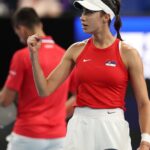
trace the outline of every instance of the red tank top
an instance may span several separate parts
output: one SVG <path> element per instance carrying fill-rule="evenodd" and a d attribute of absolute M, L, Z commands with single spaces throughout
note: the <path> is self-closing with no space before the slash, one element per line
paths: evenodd
<path fill-rule="evenodd" d="M 78 57 L 77 60 L 76 64 L 78 83 L 77 99 L 76 106 L 81 107 L 88 106 L 86 107 L 97 108 L 107 108 L 105 109 L 114 108 L 121 108 L 125 110 L 125 100 L 124 102 L 128 80 L 128 75 L 127 70 L 124 65 L 120 56 L 119 49 L 119 44 L 120 40 L 116 39 L 114 43 L 110 46 L 106 48 L 103 49 L 97 48 L 94 46 L 92 38 L 90 38 L 87 43 L 84 49 Z"/>

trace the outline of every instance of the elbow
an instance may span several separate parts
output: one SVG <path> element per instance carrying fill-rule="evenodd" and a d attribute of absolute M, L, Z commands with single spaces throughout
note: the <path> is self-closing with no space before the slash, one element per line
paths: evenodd
<path fill-rule="evenodd" d="M 148 109 L 150 110 L 150 101 L 148 99 L 148 101 L 138 104 L 138 108 L 139 110 Z"/>
<path fill-rule="evenodd" d="M 56 89 L 51 89 L 47 87 L 39 87 L 41 86 L 37 87 L 38 95 L 41 97 L 46 97 L 52 94 L 55 90 Z"/>
<path fill-rule="evenodd" d="M 44 98 L 45 97 L 49 96 L 51 93 L 52 92 L 46 91 L 38 91 L 38 94 L 39 96 Z"/>
<path fill-rule="evenodd" d="M 40 93 L 39 96 L 43 98 L 46 97 L 50 96 L 48 95 L 50 94 Z"/>

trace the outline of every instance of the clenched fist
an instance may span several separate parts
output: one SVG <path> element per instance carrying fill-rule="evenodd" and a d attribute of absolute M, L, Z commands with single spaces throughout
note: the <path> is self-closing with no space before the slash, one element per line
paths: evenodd
<path fill-rule="evenodd" d="M 27 42 L 27 44 L 31 54 L 36 53 L 40 47 L 41 45 L 41 38 L 36 34 L 33 35 L 28 37 Z"/>

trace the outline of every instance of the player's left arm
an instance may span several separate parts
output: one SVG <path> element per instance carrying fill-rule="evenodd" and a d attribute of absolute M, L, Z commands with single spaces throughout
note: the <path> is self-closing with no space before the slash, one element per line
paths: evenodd
<path fill-rule="evenodd" d="M 139 115 L 139 121 L 141 132 L 141 133 L 145 133 L 150 136 L 150 102 L 148 96 L 147 88 L 146 83 L 144 77 L 143 68 L 143 64 L 138 52 L 137 51 L 137 50 L 127 45 L 123 45 L 122 48 L 124 52 L 124 55 L 126 59 L 127 65 L 128 70 L 131 83 L 134 93 L 137 103 Z M 144 149 L 140 147 L 140 150 L 149 150 L 150 146 L 150 143 L 148 148 L 148 144 L 143 144 L 144 141 L 141 141 L 142 145 L 140 146 L 144 145 Z M 150 142 L 150 139 L 148 141 Z"/>

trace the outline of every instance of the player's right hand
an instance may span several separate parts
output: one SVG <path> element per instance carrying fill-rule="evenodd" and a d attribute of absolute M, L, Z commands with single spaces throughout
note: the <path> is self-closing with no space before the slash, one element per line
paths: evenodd
<path fill-rule="evenodd" d="M 33 35 L 28 37 L 27 42 L 28 47 L 31 53 L 36 53 L 40 47 L 41 45 L 41 41 L 40 37 L 36 34 Z"/>

